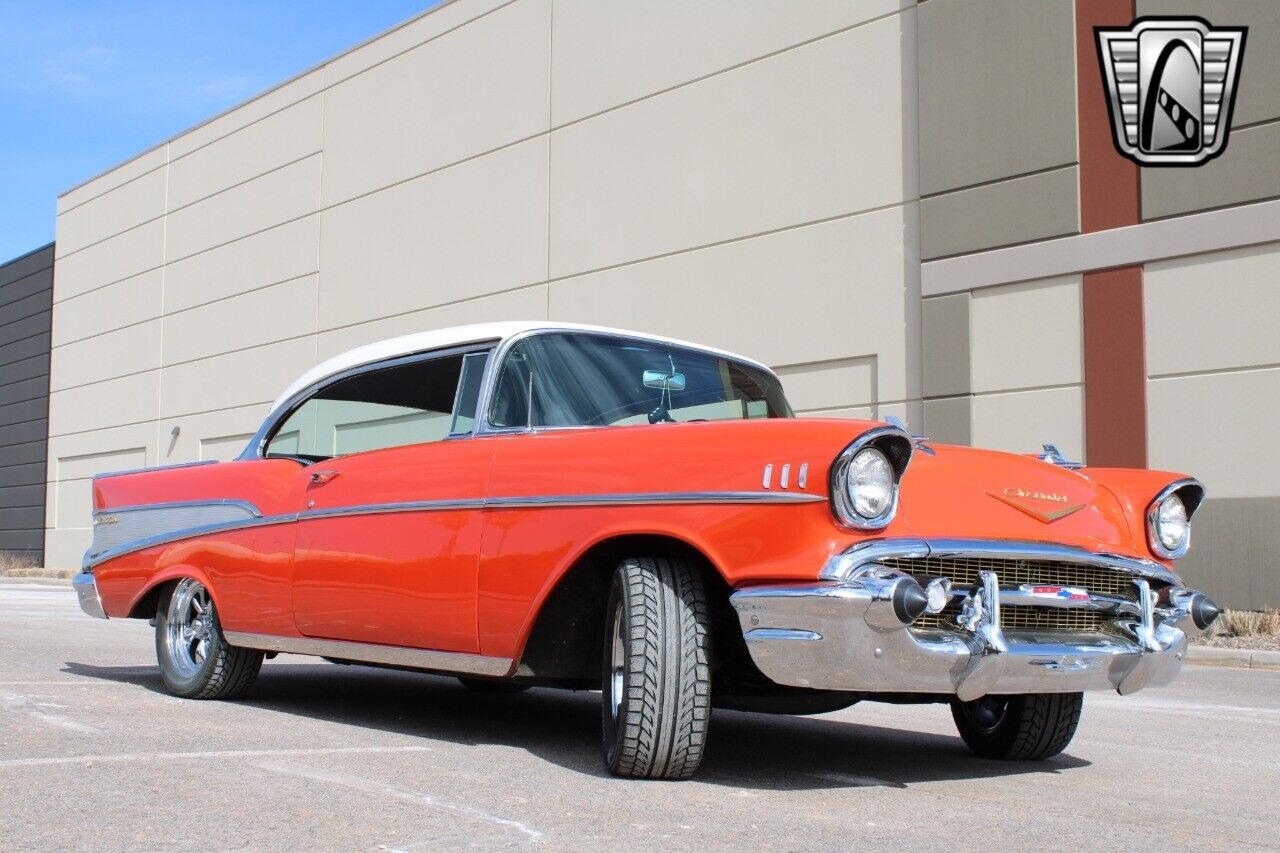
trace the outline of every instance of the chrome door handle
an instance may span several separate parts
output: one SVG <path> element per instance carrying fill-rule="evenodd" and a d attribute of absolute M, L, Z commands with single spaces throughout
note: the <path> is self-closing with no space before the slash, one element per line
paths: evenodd
<path fill-rule="evenodd" d="M 335 470 L 323 470 L 311 473 L 310 478 L 311 484 L 316 485 L 322 485 L 329 482 L 338 476 L 340 472 Z"/>

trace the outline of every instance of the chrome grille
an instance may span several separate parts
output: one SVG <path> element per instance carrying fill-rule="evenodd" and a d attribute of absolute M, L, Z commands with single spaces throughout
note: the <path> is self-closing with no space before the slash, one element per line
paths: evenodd
<path fill-rule="evenodd" d="M 923 585 L 935 577 L 949 577 L 956 588 L 968 588 L 978 583 L 980 570 L 996 572 L 1002 586 L 1018 586 L 1024 584 L 1052 584 L 1081 587 L 1092 593 L 1125 597 L 1136 600 L 1136 589 L 1131 575 L 1108 567 L 1058 561 L 999 558 L 955 557 L 928 557 L 924 558 L 887 558 L 877 561 L 881 565 L 901 571 L 912 576 Z"/>
<path fill-rule="evenodd" d="M 1101 611 L 1079 608 L 1072 609 L 1028 606 L 1003 606 L 1001 610 L 1001 627 L 1005 630 L 1037 630 L 1076 633 L 1095 633 L 1113 630 L 1110 621 L 1112 615 Z M 955 617 L 959 611 L 959 603 L 952 603 L 939 614 L 924 614 L 911 626 L 921 628 L 956 628 Z"/>
<path fill-rule="evenodd" d="M 967 557 L 889 558 L 878 561 L 881 565 L 909 574 L 923 585 L 933 578 L 948 577 L 954 589 L 965 591 L 979 583 L 979 571 L 995 571 L 1002 587 L 1015 587 L 1025 584 L 1046 584 L 1080 587 L 1094 594 L 1102 594 L 1137 600 L 1137 592 L 1131 575 L 1111 568 L 1063 561 Z M 1111 614 L 1086 608 L 1064 608 L 1006 605 L 1001 608 L 1001 627 L 1006 630 L 1037 630 L 1076 633 L 1094 633 L 1113 630 Z M 919 628 L 955 628 L 961 602 L 954 599 L 941 613 L 924 615 L 912 625 Z"/>

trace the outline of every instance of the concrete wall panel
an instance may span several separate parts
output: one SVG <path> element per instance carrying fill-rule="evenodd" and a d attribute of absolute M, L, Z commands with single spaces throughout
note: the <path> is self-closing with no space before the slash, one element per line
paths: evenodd
<path fill-rule="evenodd" d="M 168 210 L 175 210 L 313 154 L 321 150 L 321 124 L 326 102 L 320 94 L 268 116 L 211 144 L 174 159 L 169 166 Z"/>
<path fill-rule="evenodd" d="M 1084 456 L 1083 425 L 1083 396 L 1080 387 L 1072 387 L 975 395 L 972 399 L 972 442 L 974 446 L 1021 453 L 1038 451 L 1044 443 L 1054 443 L 1071 459 L 1082 460 Z"/>
<path fill-rule="evenodd" d="M 792 6 L 772 0 L 715 0 L 691 3 L 680 0 L 661 0 L 639 4 L 602 3 L 597 0 L 556 0 L 554 17 L 553 122 L 558 126 L 868 21 L 911 5 L 911 0 L 808 0 L 802 15 Z"/>
<path fill-rule="evenodd" d="M 1178 561 L 1177 570 L 1190 587 L 1201 590 L 1224 607 L 1253 610 L 1280 608 L 1280 513 L 1280 497 L 1260 498 L 1216 498 L 1211 495 L 1194 516 L 1191 550 L 1186 557 Z"/>
<path fill-rule="evenodd" d="M 926 198 L 921 201 L 922 256 L 927 259 L 947 256 L 1078 233 L 1080 229 L 1078 201 L 1078 168 L 1071 166 Z"/>
<path fill-rule="evenodd" d="M 547 143 L 544 136 L 326 210 L 322 216 L 321 277 L 319 303 L 319 328 L 328 329 L 520 287 L 545 280 L 547 267 Z"/>
<path fill-rule="evenodd" d="M 880 399 L 903 399 L 919 395 L 917 377 L 905 358 L 908 343 L 918 340 L 918 319 L 908 317 L 906 306 L 913 301 L 910 255 L 906 244 L 907 211 L 895 208 L 665 257 L 554 282 L 551 287 L 551 319 L 618 326 L 673 335 L 744 353 L 774 366 L 808 364 L 873 355 L 879 366 L 871 382 Z M 861 394 L 838 404 L 869 403 L 877 396 Z M 798 317 L 795 306 L 823 306 Z M 783 328 L 803 329 L 803 333 L 781 334 Z"/>
<path fill-rule="evenodd" d="M 162 284 L 165 276 L 162 270 L 156 269 L 95 290 L 60 301 L 53 306 L 53 343 L 57 346 L 88 338 L 158 317 L 162 311 Z"/>
<path fill-rule="evenodd" d="M 55 436 L 153 420 L 157 416 L 160 371 L 156 369 L 144 373 L 58 391 L 51 393 L 49 407 L 50 435 Z M 53 365 L 56 374 L 58 357 L 55 351 Z"/>
<path fill-rule="evenodd" d="M 971 350 L 973 390 L 979 393 L 1081 383 L 1083 370 L 1080 275 L 1057 278 L 974 291 L 971 306 L 972 330 Z"/>
<path fill-rule="evenodd" d="M 1190 473 L 1203 481 L 1214 498 L 1273 497 L 1280 493 L 1280 458 L 1259 442 L 1261 437 L 1271 438 L 1280 419 L 1280 368 L 1275 367 L 1222 373 L 1150 379 L 1148 383 L 1149 461 L 1151 468 Z"/>
<path fill-rule="evenodd" d="M 56 264 L 54 299 L 60 301 L 160 267 L 164 264 L 165 236 L 165 223 L 163 219 L 157 219 L 129 230 L 106 241 L 100 242 L 69 255 L 59 255 Z"/>
<path fill-rule="evenodd" d="M 271 401 L 288 385 L 316 363 L 316 343 L 313 337 L 280 342 L 191 362 L 165 367 L 163 371 L 160 418 L 170 418 Z"/>
<path fill-rule="evenodd" d="M 904 105 L 903 38 L 913 41 L 914 11 L 863 26 L 559 130 L 552 134 L 551 275 L 557 277 L 901 202 L 914 194 L 914 169 L 904 165 L 903 153 L 910 144 L 915 99 Z M 874 81 L 877 85 L 850 85 L 850 81 Z"/>
<path fill-rule="evenodd" d="M 1076 143 L 1074 3 L 1070 0 L 932 0 L 919 6 L 921 192 L 927 195 L 1075 163 Z"/>
<path fill-rule="evenodd" d="M 318 276 L 311 275 L 225 299 L 199 308 L 168 314 L 164 320 L 163 347 L 163 364 L 172 365 L 197 360 L 223 353 L 314 334 L 316 320 L 312 306 L 316 305 Z"/>
<path fill-rule="evenodd" d="M 157 364 L 161 347 L 161 321 L 157 319 L 125 327 L 98 336 L 59 346 L 53 352 L 53 368 L 49 384 L 54 392 L 150 370 Z"/>
<path fill-rule="evenodd" d="M 323 205 L 328 206 L 546 131 L 548 126 L 551 0 L 521 0 L 332 87 L 325 96 Z"/>
<path fill-rule="evenodd" d="M 317 211 L 321 162 L 318 154 L 236 186 L 194 204 L 172 211 L 167 218 L 165 249 L 166 261 L 174 261 Z"/>
<path fill-rule="evenodd" d="M 144 174 L 59 216 L 57 250 L 58 256 L 68 255 L 88 246 L 162 216 L 165 211 L 166 168 L 162 166 Z"/>
<path fill-rule="evenodd" d="M 1142 180 L 1142 213 L 1145 220 L 1280 196 L 1280 171 L 1274 167 L 1280 160 L 1280 121 L 1267 124 L 1232 131 L 1226 151 L 1217 158 L 1194 169 L 1145 169 Z"/>
<path fill-rule="evenodd" d="M 434 329 L 467 324 L 516 319 L 547 319 L 547 285 L 541 284 L 514 290 L 375 320 L 322 332 L 318 339 L 318 359 L 325 359 L 359 346 L 388 338 Z"/>
<path fill-rule="evenodd" d="M 1276 335 L 1276 318 L 1280 316 L 1280 244 L 1271 244 L 1148 264 L 1144 276 L 1144 307 L 1147 329 L 1147 368 L 1150 376 L 1280 364 L 1280 335 Z"/>

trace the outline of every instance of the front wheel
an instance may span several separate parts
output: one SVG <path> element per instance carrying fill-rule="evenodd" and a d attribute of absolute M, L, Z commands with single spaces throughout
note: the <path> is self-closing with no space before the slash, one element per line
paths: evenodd
<path fill-rule="evenodd" d="M 1004 696 L 987 696 L 971 702 L 952 701 L 952 714 L 961 737 L 973 752 L 983 757 L 1010 760 L 1041 760 L 1057 755 L 1067 747 L 1076 732 L 1081 715 L 1083 699 L 1083 693 L 1057 693 Z"/>
<path fill-rule="evenodd" d="M 709 620 L 704 587 L 697 567 L 683 560 L 664 558 L 631 558 L 623 561 L 615 570 L 607 606 L 602 668 L 602 711 L 604 760 L 610 772 L 626 778 L 686 779 L 696 771 L 703 754 L 711 711 L 710 646 Z"/>
<path fill-rule="evenodd" d="M 171 693 L 185 698 L 202 699 L 223 699 L 235 697 L 248 688 L 256 678 L 263 660 L 263 652 L 229 646 L 223 634 L 213 601 L 206 588 L 194 579 L 187 578 L 178 582 L 168 597 L 161 600 L 157 613 L 155 642 L 163 683 Z"/>

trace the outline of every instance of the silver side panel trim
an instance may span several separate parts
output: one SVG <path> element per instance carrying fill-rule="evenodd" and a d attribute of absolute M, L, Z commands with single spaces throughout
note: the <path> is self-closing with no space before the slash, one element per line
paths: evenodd
<path fill-rule="evenodd" d="M 94 556 L 139 542 L 180 534 L 184 531 L 225 524 L 234 524 L 263 517 L 257 507 L 245 501 L 229 499 L 219 499 L 127 506 L 99 511 L 93 513 L 93 535 L 88 554 Z"/>
<path fill-rule="evenodd" d="M 615 494 L 528 496 L 419 501 L 360 505 L 306 510 L 299 513 L 264 516 L 249 504 L 232 501 L 226 502 L 227 507 L 240 504 L 253 510 L 254 514 L 218 522 L 165 531 L 100 548 L 97 541 L 84 558 L 82 570 L 87 572 L 97 565 L 137 551 L 186 539 L 261 526 L 335 517 L 400 513 L 493 509 L 611 506 L 712 504 L 724 505 L 769 503 L 776 504 L 802 504 L 827 501 L 825 496 L 813 494 L 742 491 L 719 492 L 621 493 Z M 151 505 L 145 509 L 163 509 L 175 505 Z M 112 515 L 117 511 L 107 510 L 101 515 Z M 139 508 L 122 508 L 120 512 Z"/>
<path fill-rule="evenodd" d="M 513 659 L 490 657 L 474 654 L 420 649 L 405 647 L 303 637 L 284 637 L 240 632 L 224 631 L 227 641 L 234 646 L 274 652 L 309 655 L 435 671 L 472 674 L 496 677 L 508 675 L 513 668 Z"/>

